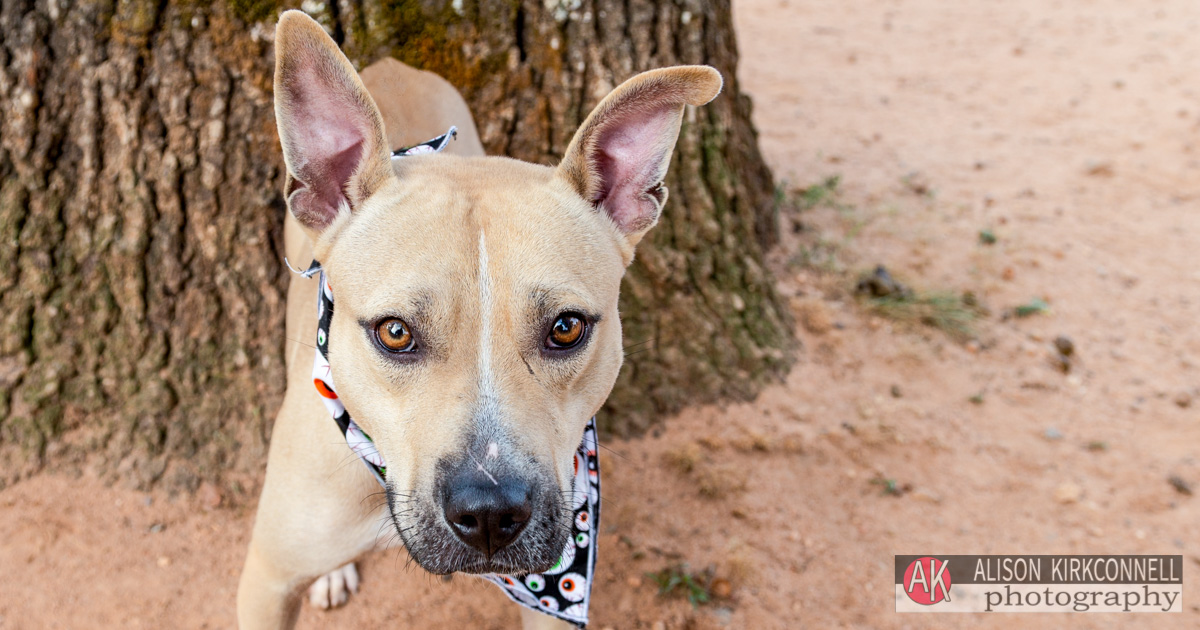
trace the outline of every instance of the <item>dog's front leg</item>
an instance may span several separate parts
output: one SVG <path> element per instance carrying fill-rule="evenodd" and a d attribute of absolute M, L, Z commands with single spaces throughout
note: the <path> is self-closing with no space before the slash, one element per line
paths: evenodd
<path fill-rule="evenodd" d="M 244 630 L 293 628 L 299 614 L 299 580 L 256 545 L 252 544 L 247 557 L 240 580 L 237 599 L 238 626 Z"/>
<path fill-rule="evenodd" d="M 267 470 L 251 541 L 238 591 L 238 619 L 241 630 L 258 630 L 292 628 L 298 616 L 303 592 L 314 580 L 351 562 L 374 546 L 385 511 L 377 483 L 362 464 L 355 462 L 335 424 L 329 418 L 312 387 L 289 388 L 274 429 Z"/>

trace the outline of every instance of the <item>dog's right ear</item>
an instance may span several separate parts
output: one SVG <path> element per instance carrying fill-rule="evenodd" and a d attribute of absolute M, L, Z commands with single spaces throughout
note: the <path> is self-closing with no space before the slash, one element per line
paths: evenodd
<path fill-rule="evenodd" d="M 389 151 L 381 114 L 350 62 L 318 23 L 301 11 L 291 10 L 281 14 L 276 31 L 276 70 L 274 80 L 274 99 L 277 124 L 287 170 L 286 194 L 290 211 L 314 240 L 340 216 L 353 211 L 392 176 Z"/>

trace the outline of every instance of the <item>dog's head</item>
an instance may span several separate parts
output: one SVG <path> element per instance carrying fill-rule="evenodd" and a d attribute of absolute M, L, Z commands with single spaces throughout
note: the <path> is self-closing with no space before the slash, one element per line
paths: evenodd
<path fill-rule="evenodd" d="M 638 241 L 656 222 L 667 193 L 661 185 L 687 104 L 702 105 L 716 96 L 722 84 L 718 72 L 705 66 L 668 68 L 638 75 L 607 95 L 581 126 L 557 169 L 497 157 L 415 156 L 392 162 L 380 113 L 352 66 L 318 25 L 298 11 L 281 17 L 276 36 L 275 108 L 288 174 L 288 207 L 310 237 L 337 299 L 330 331 L 329 357 L 341 399 L 386 459 L 390 516 L 414 559 L 432 573 L 544 571 L 556 562 L 569 536 L 573 456 L 589 418 L 601 407 L 615 380 L 623 357 L 618 309 L 618 286 Z"/>

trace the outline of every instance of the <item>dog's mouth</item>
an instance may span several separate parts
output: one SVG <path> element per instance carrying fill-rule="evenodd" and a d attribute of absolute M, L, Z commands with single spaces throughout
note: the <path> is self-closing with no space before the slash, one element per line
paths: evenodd
<path fill-rule="evenodd" d="M 514 541 L 489 555 L 463 542 L 454 532 L 446 521 L 441 510 L 431 502 L 419 501 L 417 505 L 401 505 L 388 490 L 389 513 L 394 527 L 410 556 L 417 564 L 430 573 L 444 575 L 453 573 L 522 575 L 550 570 L 559 562 L 568 543 L 572 544 L 568 511 L 556 497 L 543 501 L 518 537 Z"/>

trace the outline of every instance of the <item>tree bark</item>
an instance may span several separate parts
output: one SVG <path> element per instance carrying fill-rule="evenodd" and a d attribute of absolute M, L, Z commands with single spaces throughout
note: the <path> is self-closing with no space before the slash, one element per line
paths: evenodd
<path fill-rule="evenodd" d="M 283 174 L 271 98 L 274 19 L 284 7 L 271 0 L 232 0 L 210 6 L 175 0 L 4 0 L 0 7 L 0 402 L 0 486 L 44 466 L 96 472 L 143 487 L 163 480 L 170 488 L 193 488 L 203 480 L 259 471 L 284 384 L 284 343 L 283 327 L 284 293 L 288 277 L 282 262 Z M 641 70 L 680 63 L 714 65 L 726 78 L 725 92 L 713 104 L 688 112 L 671 168 L 669 201 L 660 224 L 642 244 L 623 288 L 621 308 L 629 348 L 625 367 L 600 423 L 611 432 L 635 434 L 686 403 L 750 397 L 789 366 L 790 328 L 764 264 L 764 251 L 775 241 L 774 184 L 758 150 L 747 97 L 737 89 L 736 49 L 728 1 L 676 0 L 388 0 L 307 2 L 302 6 L 322 22 L 360 68 L 385 54 L 440 74 L 460 89 L 471 106 L 488 152 L 553 165 L 590 108 L 619 82 Z"/>

